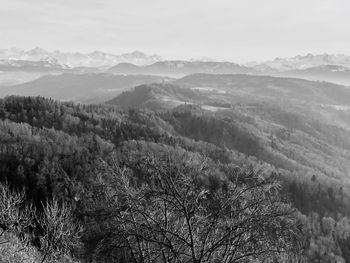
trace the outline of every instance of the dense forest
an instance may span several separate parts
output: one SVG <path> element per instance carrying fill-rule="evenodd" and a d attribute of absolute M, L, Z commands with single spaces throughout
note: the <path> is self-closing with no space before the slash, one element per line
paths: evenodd
<path fill-rule="evenodd" d="M 324 124 L 295 112 L 289 112 L 277 106 L 256 103 L 246 107 L 237 105 L 223 112 L 208 112 L 195 105 L 185 105 L 157 112 L 145 109 L 122 110 L 110 105 L 89 105 L 65 103 L 39 97 L 19 97 L 11 96 L 0 101 L 0 262 L 249 262 L 350 262 L 349 182 L 344 179 L 349 173 L 347 163 L 350 149 L 349 132 L 334 126 Z M 271 126 L 268 121 L 279 124 Z"/>

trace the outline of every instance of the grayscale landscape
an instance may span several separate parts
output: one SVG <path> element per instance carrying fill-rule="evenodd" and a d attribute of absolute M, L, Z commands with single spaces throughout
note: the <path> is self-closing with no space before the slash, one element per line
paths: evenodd
<path fill-rule="evenodd" d="M 46 0 L 0 0 L 0 240 L 0 262 L 13 263 L 86 263 L 112 262 L 121 263 L 302 263 L 350 263 L 350 60 L 349 3 L 344 0 L 249 1 L 209 0 L 148 1 Z"/>

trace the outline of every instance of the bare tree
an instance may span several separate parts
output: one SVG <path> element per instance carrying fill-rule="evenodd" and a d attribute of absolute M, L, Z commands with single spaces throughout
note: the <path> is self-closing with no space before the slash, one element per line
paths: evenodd
<path fill-rule="evenodd" d="M 19 258 L 26 262 L 31 262 L 35 256 L 33 252 L 33 249 L 30 244 L 31 239 L 29 232 L 29 228 L 34 226 L 34 220 L 35 208 L 30 204 L 26 204 L 25 194 L 24 190 L 19 191 L 11 190 L 9 185 L 6 183 L 0 183 L 0 248 L 6 251 L 10 251 L 9 255 L 1 255 L 1 260 L 9 260 L 8 256 L 11 255 L 10 258 Z"/>
<path fill-rule="evenodd" d="M 33 225 L 33 221 L 35 210 L 32 205 L 25 204 L 25 194 L 24 190 L 20 191 L 11 190 L 7 183 L 0 183 L 0 226 L 1 230 L 0 237 L 6 232 L 11 232 L 18 235 L 22 234 L 23 239 L 27 228 Z"/>
<path fill-rule="evenodd" d="M 64 203 L 60 204 L 56 198 L 43 204 L 43 213 L 37 217 L 37 221 L 43 230 L 43 234 L 40 239 L 41 249 L 44 254 L 41 262 L 45 261 L 47 257 L 51 260 L 62 260 L 66 256 L 65 262 L 68 262 L 69 256 L 72 249 L 80 246 L 80 240 L 82 228 L 74 219 L 73 211 L 71 207 Z"/>
<path fill-rule="evenodd" d="M 124 169 L 115 169 L 117 182 L 111 195 L 115 202 L 117 209 L 115 219 L 118 227 L 115 233 L 114 246 L 125 249 L 133 262 L 191 262 L 195 263 L 210 262 L 247 262 L 253 260 L 287 260 L 299 256 L 298 246 L 299 234 L 291 207 L 286 203 L 281 201 L 279 193 L 280 187 L 273 179 L 262 176 L 252 170 L 240 172 L 235 169 L 226 168 L 225 173 L 212 169 L 202 160 L 194 160 L 190 155 L 172 155 L 159 162 L 152 158 L 145 158 L 137 164 L 142 171 L 147 171 L 141 182 L 134 174 Z"/>
<path fill-rule="evenodd" d="M 23 246 L 18 252 L 25 249 L 30 248 L 30 232 L 29 227 L 36 227 L 35 222 L 40 226 L 42 234 L 40 240 L 41 249 L 44 253 L 41 263 L 50 258 L 50 262 L 64 259 L 64 263 L 70 261 L 70 251 L 80 245 L 80 235 L 82 231 L 82 227 L 75 222 L 72 208 L 68 205 L 64 203 L 60 204 L 56 199 L 44 203 L 42 212 L 37 211 L 33 205 L 29 202 L 25 202 L 26 198 L 24 191 L 12 191 L 7 183 L 5 184 L 0 184 L 0 238 L 7 232 L 15 235 L 19 237 Z M 11 241 L 7 239 L 5 240 L 0 240 L 0 245 Z"/>

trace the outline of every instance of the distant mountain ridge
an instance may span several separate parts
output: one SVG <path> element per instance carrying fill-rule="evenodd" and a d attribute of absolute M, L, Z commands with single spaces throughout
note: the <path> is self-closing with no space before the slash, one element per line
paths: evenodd
<path fill-rule="evenodd" d="M 15 60 L 12 59 L 8 60 L 4 59 L 0 60 L 0 71 L 44 71 L 42 72 L 55 70 L 62 71 L 68 69 L 67 65 L 62 65 L 55 62 L 46 60 L 40 61 Z"/>
<path fill-rule="evenodd" d="M 71 68 L 78 67 L 110 67 L 119 63 L 125 62 L 134 64 L 138 65 L 142 65 L 151 64 L 158 61 L 160 61 L 163 59 L 158 55 L 148 55 L 144 53 L 139 51 L 135 51 L 131 53 L 127 53 L 118 55 L 99 51 L 95 51 L 90 53 L 70 52 L 62 52 L 58 50 L 51 52 L 38 47 L 30 50 L 22 50 L 14 48 L 8 49 L 0 49 L 0 60 L 15 60 L 38 61 L 45 61 L 62 65 L 66 65 Z"/>
<path fill-rule="evenodd" d="M 115 74 L 141 74 L 158 75 L 162 75 L 176 77 L 182 77 L 186 75 L 198 73 L 223 74 L 257 74 L 260 72 L 255 69 L 230 62 L 215 62 L 193 61 L 189 61 L 175 60 L 173 61 L 163 61 L 154 63 L 154 64 L 142 66 L 138 66 L 126 63 L 122 63 L 115 66 L 109 69 L 108 72 Z"/>
<path fill-rule="evenodd" d="M 194 60 L 190 61 L 178 60 L 161 61 L 148 65 L 136 65 L 129 63 L 121 63 L 114 66 L 107 70 L 110 74 L 136 74 L 157 75 L 168 76 L 178 78 L 187 75 L 200 73 L 211 74 L 238 74 L 261 75 L 267 75 L 279 77 L 291 77 L 330 82 L 342 85 L 350 86 L 350 56 L 342 55 L 331 55 L 327 54 L 315 55 L 309 54 L 305 56 L 297 56 L 290 58 L 277 58 L 274 60 L 261 63 L 255 63 L 239 64 L 231 62 L 202 61 Z"/>
<path fill-rule="evenodd" d="M 259 63 L 255 62 L 244 64 L 247 66 L 253 67 L 255 68 L 268 67 L 274 70 L 281 71 L 296 70 L 300 70 L 309 68 L 314 67 L 328 65 L 335 65 L 347 67 L 350 67 L 350 56 L 345 55 L 341 54 L 320 54 L 314 55 L 310 53 L 304 56 L 300 55 L 294 57 L 286 58 L 276 58 L 273 60 Z"/>
<path fill-rule="evenodd" d="M 343 85 L 350 86 L 350 56 L 340 54 L 336 55 L 332 54 L 316 54 L 318 55 L 308 54 L 304 56 L 300 55 L 294 57 L 284 58 L 275 58 L 274 60 L 262 62 L 261 63 L 253 62 L 244 64 L 245 66 L 250 67 L 260 72 L 260 74 L 282 77 L 292 77 L 301 78 L 309 80 L 314 80 L 331 82 Z"/>
<path fill-rule="evenodd" d="M 13 48 L 14 49 L 0 49 L 0 86 L 5 86 L 21 84 L 48 75 L 54 75 L 66 73 L 79 74 L 102 73 L 117 75 L 149 75 L 176 78 L 181 78 L 187 75 L 196 74 L 233 74 L 266 75 L 278 77 L 292 77 L 315 81 L 322 81 L 331 82 L 342 85 L 350 86 L 350 56 L 343 55 L 321 54 L 317 55 L 309 54 L 302 56 L 301 55 L 289 58 L 277 58 L 273 60 L 260 63 L 255 62 L 243 64 L 239 64 L 231 62 L 214 61 L 207 58 L 200 60 L 164 60 L 158 55 L 147 55 L 139 51 L 118 55 L 111 54 L 98 51 L 86 54 L 80 53 L 67 53 L 59 51 L 50 52 L 40 48 L 36 48 L 26 51 Z"/>
<path fill-rule="evenodd" d="M 101 67 L 110 68 L 116 66 L 121 63 L 129 63 L 138 66 L 145 66 L 160 62 L 168 63 L 173 62 L 179 62 L 192 64 L 205 63 L 218 63 L 221 65 L 236 65 L 248 68 L 253 68 L 258 71 L 280 71 L 298 70 L 325 65 L 334 65 L 350 67 L 350 56 L 342 54 L 315 54 L 299 55 L 292 57 L 288 57 L 282 58 L 278 57 L 272 60 L 261 62 L 252 62 L 239 64 L 231 62 L 220 62 L 209 58 L 197 59 L 167 61 L 158 55 L 148 55 L 140 51 L 135 51 L 130 53 L 118 54 L 113 54 L 100 51 L 95 51 L 90 53 L 72 52 L 64 52 L 57 50 L 51 52 L 38 47 L 28 50 L 23 50 L 15 48 L 5 49 L 0 49 L 0 60 L 42 61 L 55 64 L 65 65 L 71 68 L 80 67 Z M 205 73 L 216 73 L 214 72 L 202 72 Z"/>
<path fill-rule="evenodd" d="M 350 86 L 350 68 L 344 66 L 338 65 L 322 65 L 303 69 L 298 69 L 281 72 L 275 73 L 273 75 L 279 76 L 299 78 L 310 80 L 320 80 L 324 81 L 331 82 L 343 85 Z"/>

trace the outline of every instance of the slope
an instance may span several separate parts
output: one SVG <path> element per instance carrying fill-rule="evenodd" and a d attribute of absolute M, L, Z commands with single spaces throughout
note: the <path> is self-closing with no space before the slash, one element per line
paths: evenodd
<path fill-rule="evenodd" d="M 0 96 L 14 95 L 41 96 L 61 100 L 66 100 L 80 102 L 102 102 L 122 92 L 123 90 L 145 83 L 161 82 L 164 78 L 152 76 L 130 76 L 114 75 L 101 73 L 97 74 L 93 73 L 89 74 L 78 74 L 66 73 L 61 75 L 49 76 L 45 76 L 33 81 L 22 84 L 0 88 Z"/>

